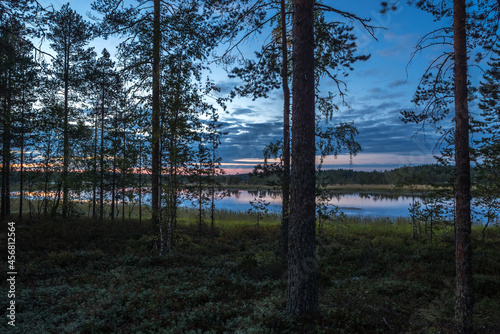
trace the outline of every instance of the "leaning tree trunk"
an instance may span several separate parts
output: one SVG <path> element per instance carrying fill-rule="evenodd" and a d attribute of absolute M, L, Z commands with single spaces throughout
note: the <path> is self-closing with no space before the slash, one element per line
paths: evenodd
<path fill-rule="evenodd" d="M 313 25 L 314 15 L 313 10 L 314 0 L 294 0 L 293 34 L 294 38 L 293 53 L 293 75 L 292 92 L 293 96 L 292 113 L 292 153 L 290 218 L 289 235 L 287 307 L 288 312 L 295 316 L 314 316 L 318 311 L 317 262 L 315 255 L 315 105 L 314 76 L 314 34 Z"/>
<path fill-rule="evenodd" d="M 470 239 L 471 227 L 471 210 L 470 206 L 471 192 L 469 145 L 469 115 L 467 101 L 467 57 L 466 34 L 466 9 L 465 0 L 454 0 L 453 4 L 454 12 L 454 55 L 455 63 L 454 72 L 455 94 L 455 155 L 456 173 L 455 177 L 456 191 L 456 292 L 455 312 L 456 330 L 459 333 L 473 333 L 473 302 L 472 263 L 472 251 Z"/>

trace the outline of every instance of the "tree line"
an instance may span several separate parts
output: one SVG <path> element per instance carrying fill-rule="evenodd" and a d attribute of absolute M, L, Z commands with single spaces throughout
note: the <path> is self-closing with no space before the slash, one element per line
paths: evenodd
<path fill-rule="evenodd" d="M 326 184 L 331 186 L 340 185 L 395 185 L 409 175 L 415 179 L 415 184 L 422 185 L 429 185 L 448 184 L 453 175 L 453 167 L 436 164 L 432 165 L 405 166 L 389 170 L 380 171 L 376 170 L 370 171 L 361 171 L 349 169 L 327 169 L 321 171 L 321 177 Z M 246 174 L 228 175 L 222 175 L 218 177 L 222 185 L 239 185 L 243 186 L 252 185 L 268 186 L 272 187 L 281 183 L 280 178 L 281 170 L 274 173 L 261 173 L 258 167 L 254 172 Z M 474 170 L 472 178 L 477 179 L 476 174 Z"/>

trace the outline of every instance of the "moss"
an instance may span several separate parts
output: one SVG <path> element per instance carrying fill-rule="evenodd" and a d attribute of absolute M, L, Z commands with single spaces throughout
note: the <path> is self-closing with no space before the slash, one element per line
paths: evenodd
<path fill-rule="evenodd" d="M 278 256 L 279 225 L 270 221 L 257 228 L 251 219 L 236 223 L 232 215 L 217 220 L 217 234 L 212 241 L 209 229 L 204 230 L 202 241 L 198 241 L 198 231 L 187 216 L 180 220 L 173 255 L 158 257 L 151 247 L 152 233 L 150 222 L 127 221 L 123 224 L 111 221 L 99 222 L 80 220 L 69 222 L 39 220 L 18 229 L 19 283 L 16 296 L 18 324 L 22 332 L 51 333 L 55 332 L 88 333 L 313 333 L 418 333 L 451 332 L 453 315 L 454 277 L 454 246 L 446 234 L 436 235 L 433 242 L 412 239 L 410 224 L 401 222 L 348 220 L 339 225 L 325 226 L 318 238 L 318 250 L 321 317 L 294 322 L 285 312 L 286 272 Z M 474 266 L 476 298 L 475 321 L 478 332 L 499 331 L 500 307 L 500 232 L 492 228 L 483 242 L 479 233 L 474 233 Z"/>

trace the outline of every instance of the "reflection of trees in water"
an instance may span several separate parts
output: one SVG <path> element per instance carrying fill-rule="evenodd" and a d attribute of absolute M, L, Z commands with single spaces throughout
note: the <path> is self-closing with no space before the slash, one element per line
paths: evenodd
<path fill-rule="evenodd" d="M 282 198 L 281 197 L 281 191 L 277 190 L 269 190 L 267 189 L 263 190 L 248 190 L 247 193 L 254 197 L 264 197 L 269 198 L 274 200 Z"/>
<path fill-rule="evenodd" d="M 241 193 L 241 191 L 240 190 L 236 190 L 230 189 L 232 190 L 226 190 L 227 192 L 227 196 L 230 197 L 235 196 L 233 197 L 239 198 Z"/>
<path fill-rule="evenodd" d="M 270 191 L 267 191 L 268 196 L 275 200 L 280 199 L 281 199 L 282 196 L 281 191 L 272 190 L 268 190 Z"/>
<path fill-rule="evenodd" d="M 386 200 L 395 201 L 401 200 L 400 199 L 405 196 L 400 196 L 395 194 L 387 193 L 382 194 L 370 193 L 345 192 L 333 191 L 329 191 L 327 194 L 329 200 L 334 200 L 340 201 L 342 198 L 351 196 L 354 197 L 358 196 L 362 199 L 366 199 L 374 201 L 382 201 Z M 268 199 L 277 200 L 281 198 L 281 191 L 277 190 L 268 189 L 264 190 L 239 190 L 232 189 L 228 190 L 225 190 L 225 197 L 234 197 L 238 199 L 245 193 L 253 197 L 264 197 Z"/>
<path fill-rule="evenodd" d="M 265 194 L 264 192 L 263 194 L 262 191 L 254 190 L 248 190 L 247 192 L 254 197 L 258 197 L 262 192 L 262 194 L 262 196 L 265 196 Z"/>
<path fill-rule="evenodd" d="M 397 201 L 400 197 L 400 196 L 392 194 L 381 194 L 363 193 L 359 193 L 358 196 L 363 199 L 370 199 L 374 201 L 384 200 L 388 200 Z"/>

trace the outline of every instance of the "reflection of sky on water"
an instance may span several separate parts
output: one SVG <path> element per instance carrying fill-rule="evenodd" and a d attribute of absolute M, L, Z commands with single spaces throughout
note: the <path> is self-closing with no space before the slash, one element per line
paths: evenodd
<path fill-rule="evenodd" d="M 372 195 L 353 193 L 346 194 L 336 194 L 329 200 L 329 204 L 338 206 L 346 215 L 383 216 L 395 217 L 408 215 L 408 206 L 411 201 L 410 197 L 398 197 L 378 195 Z M 229 196 L 222 199 L 217 202 L 216 207 L 220 209 L 246 211 L 252 206 L 248 203 L 260 195 L 256 192 L 241 191 L 232 191 Z M 268 207 L 270 211 L 281 212 L 281 194 L 277 192 L 263 192 L 264 196 L 263 199 L 270 203 Z"/>
<path fill-rule="evenodd" d="M 390 217 L 409 216 L 408 207 L 411 201 L 411 197 L 400 197 L 369 194 L 349 193 L 333 194 L 328 203 L 339 207 L 346 215 L 353 216 L 385 216 Z M 281 193 L 277 191 L 266 191 L 228 190 L 223 198 L 216 201 L 216 208 L 234 211 L 248 211 L 251 207 L 250 202 L 262 195 L 262 199 L 269 203 L 268 208 L 269 211 L 279 213 L 281 212 Z M 25 193 L 25 198 L 30 199 L 43 199 L 43 197 L 54 198 L 55 194 L 44 194 L 40 192 Z M 89 201 L 92 197 L 90 192 L 73 193 L 74 200 Z M 196 202 L 185 198 L 181 195 L 181 206 L 192 207 L 197 206 Z M 151 193 L 143 193 L 142 203 L 148 206 L 151 202 Z M 134 199 L 135 204 L 138 204 L 138 194 L 129 193 Z M 106 193 L 105 199 L 108 203 L 111 198 L 110 194 Z M 120 202 L 121 199 L 121 192 L 117 197 Z M 129 202 L 130 198 L 126 198 L 126 202 Z"/>
<path fill-rule="evenodd" d="M 347 215 L 381 216 L 388 216 L 392 217 L 403 216 L 408 216 L 408 211 L 409 203 L 411 203 L 411 198 L 402 196 L 398 197 L 386 197 L 379 195 L 361 195 L 357 193 L 353 193 L 349 194 L 343 194 L 338 197 L 334 197 L 328 202 L 337 206 Z"/>

